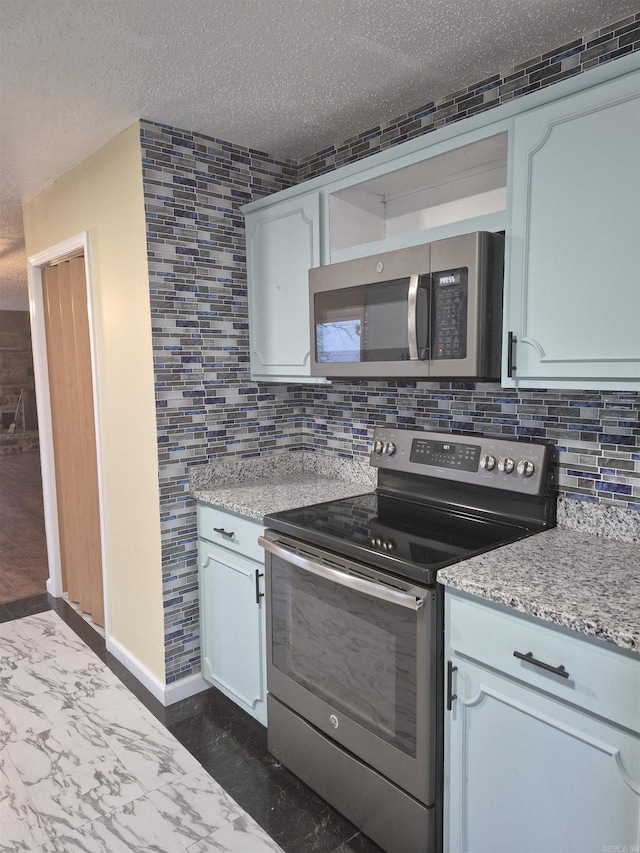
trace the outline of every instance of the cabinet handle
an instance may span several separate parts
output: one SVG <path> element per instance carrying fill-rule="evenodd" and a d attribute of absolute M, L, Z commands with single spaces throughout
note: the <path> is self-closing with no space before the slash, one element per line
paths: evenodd
<path fill-rule="evenodd" d="M 264 573 L 260 573 L 257 568 L 255 571 L 255 588 L 256 604 L 260 604 L 260 598 L 264 597 L 264 593 L 260 591 L 260 578 L 264 577 Z"/>
<path fill-rule="evenodd" d="M 513 656 L 517 658 L 538 667 L 555 674 L 563 678 L 569 679 L 569 673 L 563 665 L 555 667 L 533 657 L 533 652 L 522 653 L 514 650 Z"/>
<path fill-rule="evenodd" d="M 234 538 L 235 534 L 233 531 L 229 532 L 227 531 L 223 528 L 213 528 L 214 532 L 218 533 L 225 537 L 230 539 Z"/>
<path fill-rule="evenodd" d="M 453 673 L 457 671 L 457 667 L 453 665 L 451 661 L 447 661 L 447 692 L 446 707 L 448 711 L 452 711 L 452 702 L 459 697 L 452 692 L 453 688 Z"/>
<path fill-rule="evenodd" d="M 516 369 L 515 354 L 515 346 L 517 343 L 517 337 L 513 332 L 509 331 L 508 333 L 507 352 L 507 373 L 508 377 L 513 377 Z"/>

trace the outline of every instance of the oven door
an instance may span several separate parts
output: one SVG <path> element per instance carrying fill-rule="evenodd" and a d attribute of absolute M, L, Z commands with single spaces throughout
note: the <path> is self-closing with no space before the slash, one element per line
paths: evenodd
<path fill-rule="evenodd" d="M 260 541 L 266 551 L 267 639 L 268 692 L 321 732 L 427 806 L 433 804 L 436 797 L 439 715 L 439 634 L 441 630 L 439 590 L 417 587 L 364 566 L 269 531 Z"/>

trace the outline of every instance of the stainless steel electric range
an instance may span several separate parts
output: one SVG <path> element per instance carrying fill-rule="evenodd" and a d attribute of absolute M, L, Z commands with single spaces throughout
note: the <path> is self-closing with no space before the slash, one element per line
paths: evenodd
<path fill-rule="evenodd" d="M 260 541 L 266 552 L 268 743 L 270 752 L 389 853 L 441 850 L 444 680 L 443 675 L 443 593 L 436 581 L 437 569 L 554 526 L 555 510 L 550 444 L 481 436 L 381 428 L 375 432 L 370 463 L 379 469 L 376 492 L 277 513 L 265 517 L 266 533 Z"/>

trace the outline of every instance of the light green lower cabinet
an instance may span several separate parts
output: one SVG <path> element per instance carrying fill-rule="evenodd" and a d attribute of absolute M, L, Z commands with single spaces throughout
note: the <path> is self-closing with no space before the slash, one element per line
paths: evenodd
<path fill-rule="evenodd" d="M 446 592 L 446 662 L 452 669 L 449 678 L 454 698 L 445 718 L 445 852 L 450 853 L 593 853 L 640 849 L 640 657 L 597 646 L 581 638 L 473 599 Z M 513 656 L 514 650 L 568 671 L 568 679 Z M 617 684 L 614 710 L 606 687 L 608 678 Z M 590 710 L 579 704 L 581 695 L 587 696 Z"/>
<path fill-rule="evenodd" d="M 198 555 L 200 599 L 201 664 L 203 677 L 265 726 L 267 721 L 266 700 L 266 641 L 264 593 L 264 565 L 237 552 L 200 537 L 198 541 Z M 243 519 L 243 530 L 255 528 L 255 538 L 261 533 L 263 528 Z M 224 525 L 228 532 L 233 532 L 233 521 Z"/>

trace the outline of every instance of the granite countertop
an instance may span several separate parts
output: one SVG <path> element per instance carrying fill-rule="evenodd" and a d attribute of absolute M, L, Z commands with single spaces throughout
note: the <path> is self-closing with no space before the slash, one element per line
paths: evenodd
<path fill-rule="evenodd" d="M 442 569 L 438 573 L 438 581 L 442 584 L 608 642 L 640 654 L 640 512 L 565 498 L 558 500 L 558 527 Z M 190 471 L 190 495 L 197 500 L 258 520 L 274 512 L 374 491 L 378 472 L 368 464 L 368 457 L 347 458 L 309 453 L 290 453 L 239 460 L 225 459 Z"/>
<path fill-rule="evenodd" d="M 367 456 L 361 459 L 348 459 L 324 457 L 315 454 L 297 453 L 235 461 L 224 461 L 194 470 L 191 474 L 190 494 L 195 499 L 260 521 L 266 515 L 279 511 L 347 497 L 373 491 L 376 486 L 376 469 L 369 467 Z"/>
<path fill-rule="evenodd" d="M 357 495 L 372 490 L 361 483 L 355 483 L 344 480 L 338 480 L 319 474 L 301 472 L 283 475 L 276 480 L 259 478 L 238 484 L 221 485 L 211 489 L 200 490 L 192 488 L 191 493 L 195 499 L 250 518 L 262 520 L 264 516 L 279 511 Z"/>
<path fill-rule="evenodd" d="M 438 581 L 442 584 L 573 630 L 607 641 L 640 654 L 640 545 L 630 542 L 607 539 L 588 533 L 557 527 L 442 569 L 438 573 Z"/>

